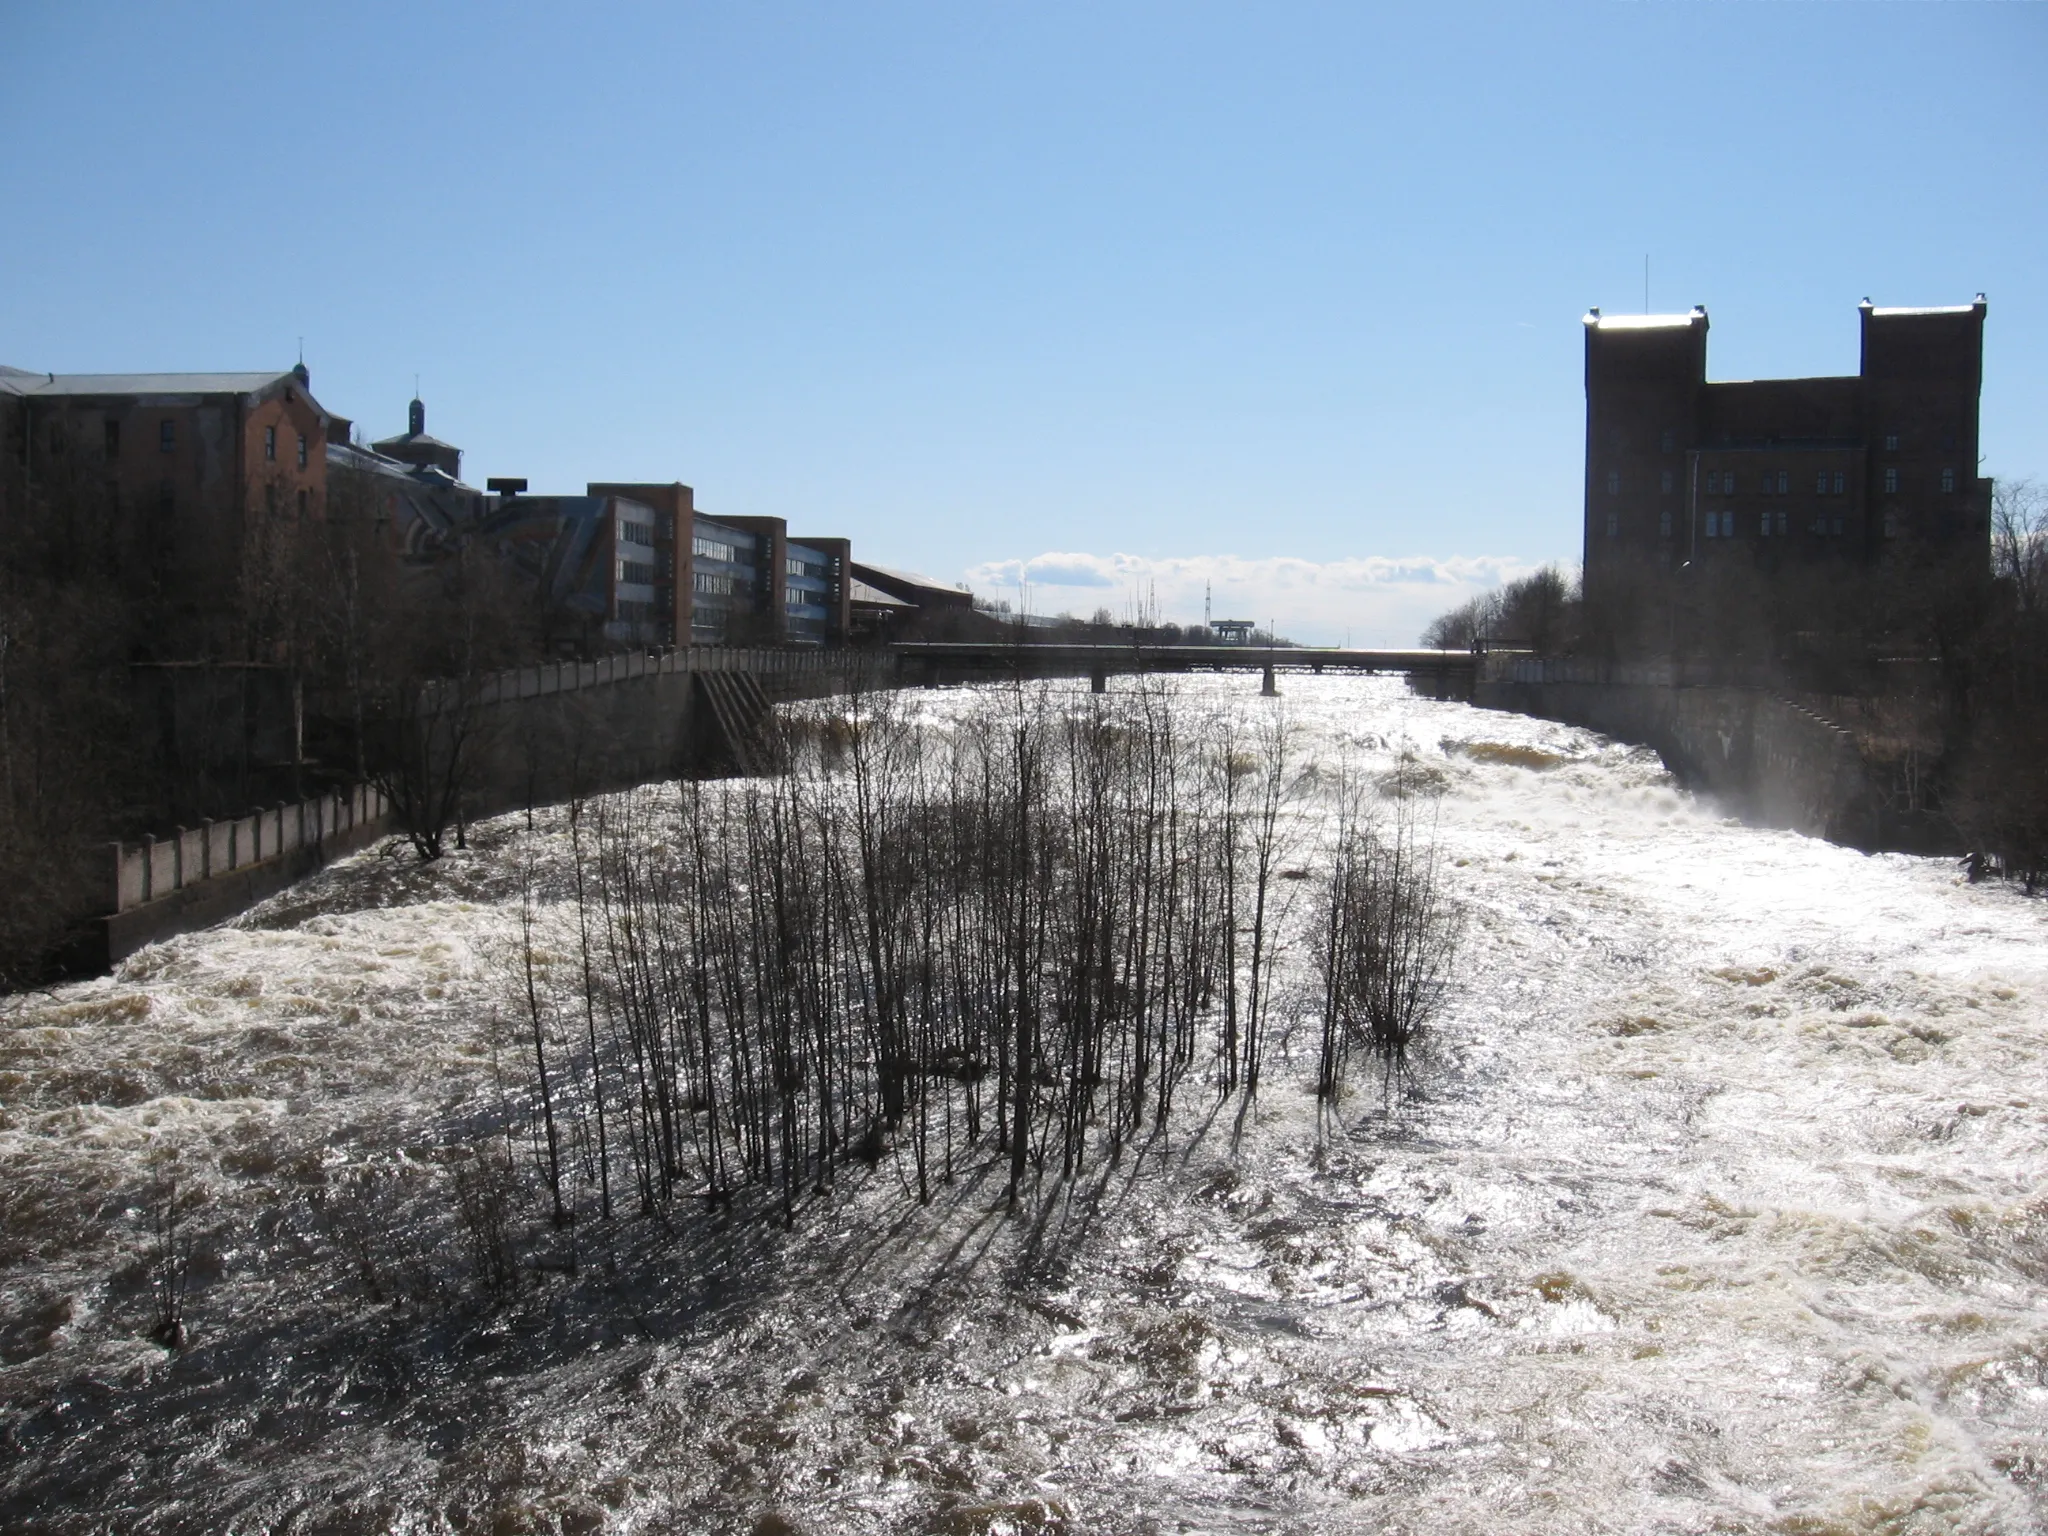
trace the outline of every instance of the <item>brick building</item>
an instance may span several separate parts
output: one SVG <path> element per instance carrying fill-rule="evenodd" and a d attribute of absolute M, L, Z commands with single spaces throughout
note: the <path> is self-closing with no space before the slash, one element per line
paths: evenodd
<path fill-rule="evenodd" d="M 280 373 L 61 375 L 0 367 L 0 520 L 26 505 L 29 494 L 63 497 L 74 509 L 90 505 L 101 512 L 110 561 L 131 596 L 153 604 L 152 647 L 167 656 L 219 655 L 233 648 L 233 619 L 266 552 L 282 544 L 284 531 L 324 514 L 330 416 L 311 394 L 304 364 Z"/>
<path fill-rule="evenodd" d="M 1861 306 L 1861 363 L 1856 376 L 1710 383 L 1706 377 L 1708 317 L 1703 307 L 1682 315 L 1586 316 L 1584 554 L 1588 595 L 1597 594 L 1602 578 L 1631 570 L 1674 571 L 1691 563 L 1747 564 L 1769 571 L 1815 562 L 1946 564 L 1988 569 L 1991 481 L 1977 477 L 1984 297 L 1967 306 L 1916 309 Z"/>
<path fill-rule="evenodd" d="M 624 495 L 659 512 L 651 558 L 658 575 L 658 589 L 651 595 L 663 644 L 793 644 L 832 646 L 843 644 L 850 630 L 849 541 L 834 537 L 790 537 L 785 519 L 764 517 L 714 517 L 697 510 L 691 486 L 674 483 L 590 483 L 591 495 Z"/>
<path fill-rule="evenodd" d="M 367 520 L 366 532 L 402 563 L 428 564 L 454 550 L 479 525 L 488 505 L 483 493 L 459 480 L 461 450 L 426 435 L 424 403 L 416 398 L 409 405 L 409 432 L 365 448 L 347 441 L 348 421 L 330 416 L 327 458 L 329 514 L 335 519 L 352 518 Z"/>

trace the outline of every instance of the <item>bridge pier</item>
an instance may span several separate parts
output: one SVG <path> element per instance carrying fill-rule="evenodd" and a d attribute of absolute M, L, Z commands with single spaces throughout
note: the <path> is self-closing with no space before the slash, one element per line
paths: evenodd
<path fill-rule="evenodd" d="M 1107 691 L 1107 667 L 1101 663 L 1097 663 L 1091 668 L 1090 677 L 1091 693 L 1104 695 Z"/>
<path fill-rule="evenodd" d="M 1274 666 L 1270 661 L 1263 666 L 1263 672 L 1261 694 L 1265 697 L 1279 697 Z"/>

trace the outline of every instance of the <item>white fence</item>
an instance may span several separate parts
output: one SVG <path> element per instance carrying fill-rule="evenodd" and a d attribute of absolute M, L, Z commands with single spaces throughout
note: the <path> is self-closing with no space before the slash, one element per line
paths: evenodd
<path fill-rule="evenodd" d="M 256 811 L 229 821 L 208 821 L 164 839 L 146 837 L 138 844 L 111 844 L 114 866 L 113 911 L 117 914 L 163 898 L 203 881 L 257 865 L 306 847 L 315 847 L 367 824 L 379 823 L 389 810 L 384 795 L 370 786 L 355 789 Z"/>
<path fill-rule="evenodd" d="M 113 912 L 118 915 L 207 880 L 243 870 L 381 821 L 390 809 L 383 794 L 371 786 L 359 786 L 352 790 L 264 809 L 230 821 L 209 822 L 162 839 L 147 836 L 138 844 L 113 843 Z M 695 647 L 651 652 L 621 653 L 594 661 L 553 663 L 488 674 L 472 684 L 430 684 L 421 705 L 430 710 L 459 703 L 464 688 L 475 703 L 488 706 L 661 675 L 741 672 L 785 676 L 821 676 L 844 670 L 850 662 L 844 652 L 755 648 Z"/>

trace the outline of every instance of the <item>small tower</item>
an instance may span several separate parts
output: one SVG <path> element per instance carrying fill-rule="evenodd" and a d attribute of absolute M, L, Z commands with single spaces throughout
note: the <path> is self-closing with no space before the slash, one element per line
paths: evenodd
<path fill-rule="evenodd" d="M 407 463 L 418 469 L 437 468 L 452 479 L 459 480 L 461 450 L 427 435 L 424 402 L 417 396 L 410 401 L 408 411 L 408 430 L 405 435 L 381 440 L 372 444 L 373 450 L 381 455 Z"/>

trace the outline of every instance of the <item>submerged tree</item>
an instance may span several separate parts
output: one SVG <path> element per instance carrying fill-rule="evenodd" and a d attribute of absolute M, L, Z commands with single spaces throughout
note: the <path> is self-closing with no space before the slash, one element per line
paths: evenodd
<path fill-rule="evenodd" d="M 517 1011 L 527 1019 L 533 1162 L 550 1202 L 609 1204 L 615 1179 L 652 1211 L 691 1195 L 722 1206 L 744 1187 L 771 1192 L 785 1222 L 848 1161 L 898 1160 L 909 1196 L 922 1201 L 975 1159 L 1000 1175 L 1009 1203 L 1023 1203 L 1038 1180 L 1077 1177 L 1098 1156 L 1121 1157 L 1143 1128 L 1165 1135 L 1180 1088 L 1192 1078 L 1248 1106 L 1267 1062 L 1276 963 L 1298 928 L 1280 879 L 1305 781 L 1291 730 L 1276 712 L 1249 726 L 1228 712 L 1195 714 L 1158 681 L 1103 698 L 1021 683 L 984 692 L 965 714 L 942 724 L 920 717 L 916 695 L 857 694 L 788 718 L 776 776 L 690 783 L 580 804 L 571 815 L 572 917 L 544 942 L 538 905 L 524 940 L 576 961 L 522 966 Z M 1362 902 L 1344 908 L 1345 1003 L 1396 1062 L 1433 1002 L 1444 962 L 1445 904 L 1435 878 L 1422 830 L 1402 820 L 1390 834 L 1345 844 Z"/>
<path fill-rule="evenodd" d="M 1343 794 L 1315 946 L 1322 987 L 1323 1021 L 1317 1083 L 1319 1097 L 1331 1103 L 1340 1095 L 1346 1066 L 1353 1052 L 1363 1052 L 1378 1064 L 1385 1082 L 1406 1070 L 1408 1053 L 1419 1031 L 1441 1007 L 1461 936 L 1462 923 L 1443 886 L 1433 838 L 1425 834 L 1412 800 L 1398 799 L 1389 817 L 1365 801 L 1354 787 Z"/>

